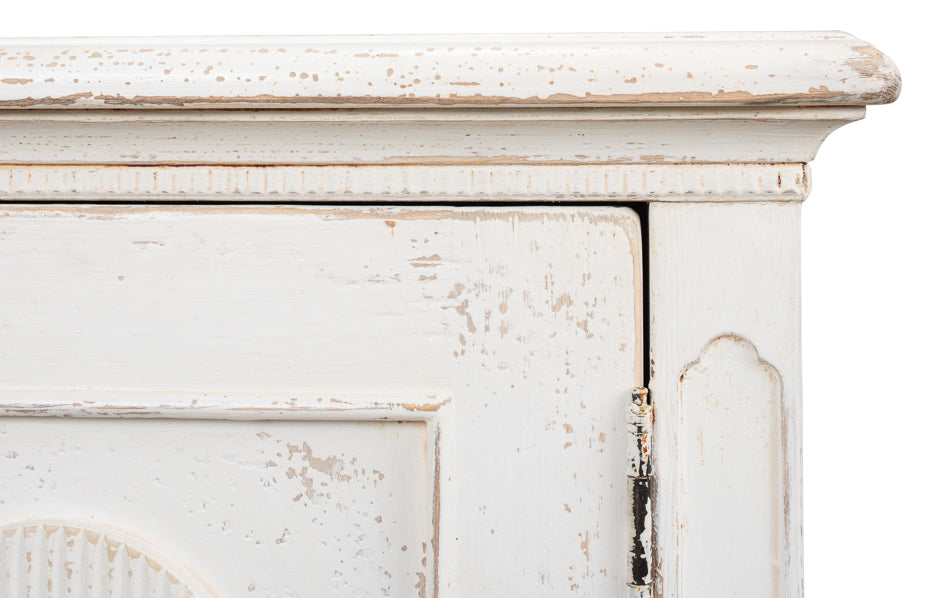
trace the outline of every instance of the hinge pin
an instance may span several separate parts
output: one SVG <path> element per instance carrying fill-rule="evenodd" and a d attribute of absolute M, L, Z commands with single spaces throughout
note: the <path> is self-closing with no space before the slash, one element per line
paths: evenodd
<path fill-rule="evenodd" d="M 630 585 L 632 598 L 649 598 L 652 594 L 653 559 L 652 498 L 652 455 L 653 417 L 652 398 L 647 388 L 638 387 L 633 389 L 627 415 L 628 445 L 628 491 L 631 520 L 631 539 L 629 552 L 630 562 Z"/>

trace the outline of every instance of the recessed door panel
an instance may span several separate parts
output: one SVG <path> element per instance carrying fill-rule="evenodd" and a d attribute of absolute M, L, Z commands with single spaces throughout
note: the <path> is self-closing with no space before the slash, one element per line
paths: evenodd
<path fill-rule="evenodd" d="M 623 208 L 355 208 L 267 206 L 148 207 L 108 206 L 7 207 L 0 218 L 0 480 L 7 489 L 0 510 L 8 554 L 56 552 L 48 573 L 15 574 L 15 583 L 53 588 L 67 562 L 66 539 L 97 549 L 98 537 L 142 573 L 134 579 L 154 594 L 157 562 L 198 596 L 522 596 L 538 594 L 617 597 L 627 594 L 629 542 L 625 416 L 631 388 L 642 383 L 640 232 L 636 214 Z"/>

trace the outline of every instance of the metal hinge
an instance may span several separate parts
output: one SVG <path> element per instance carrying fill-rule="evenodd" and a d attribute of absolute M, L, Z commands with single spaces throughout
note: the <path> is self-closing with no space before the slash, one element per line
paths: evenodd
<path fill-rule="evenodd" d="M 652 518 L 653 482 L 652 456 L 653 436 L 653 415 L 652 398 L 647 388 L 633 388 L 627 414 L 628 448 L 628 469 L 627 474 L 631 537 L 629 547 L 629 568 L 630 574 L 628 583 L 633 598 L 651 598 L 654 568 L 654 550 Z"/>

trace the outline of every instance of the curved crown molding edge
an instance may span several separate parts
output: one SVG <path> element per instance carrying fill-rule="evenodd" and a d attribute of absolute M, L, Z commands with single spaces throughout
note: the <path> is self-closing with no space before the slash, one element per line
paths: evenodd
<path fill-rule="evenodd" d="M 0 39 L 0 108 L 80 109 L 193 108 L 320 108 L 390 106 L 601 106 L 752 105 L 851 106 L 890 103 L 900 94 L 900 75 L 893 61 L 869 44 L 841 31 L 809 32 L 481 35 L 272 37 Z"/>
<path fill-rule="evenodd" d="M 837 128 L 864 117 L 866 107 L 743 107 L 704 108 L 684 107 L 655 108 L 475 109 L 434 110 L 404 109 L 325 110 L 41 111 L 0 111 L 0 163 L 6 164 L 267 165 L 467 164 L 480 165 L 565 165 L 785 163 L 811 161 L 825 138 Z"/>

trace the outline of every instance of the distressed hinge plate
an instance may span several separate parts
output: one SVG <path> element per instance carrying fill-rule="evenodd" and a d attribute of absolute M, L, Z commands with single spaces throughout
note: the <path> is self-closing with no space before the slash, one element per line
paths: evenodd
<path fill-rule="evenodd" d="M 632 598 L 651 598 L 654 567 L 653 530 L 652 520 L 653 480 L 652 457 L 653 435 L 653 413 L 652 398 L 647 388 L 633 388 L 627 412 L 628 452 L 628 468 L 627 472 L 631 538 L 629 552 L 629 584 Z"/>

